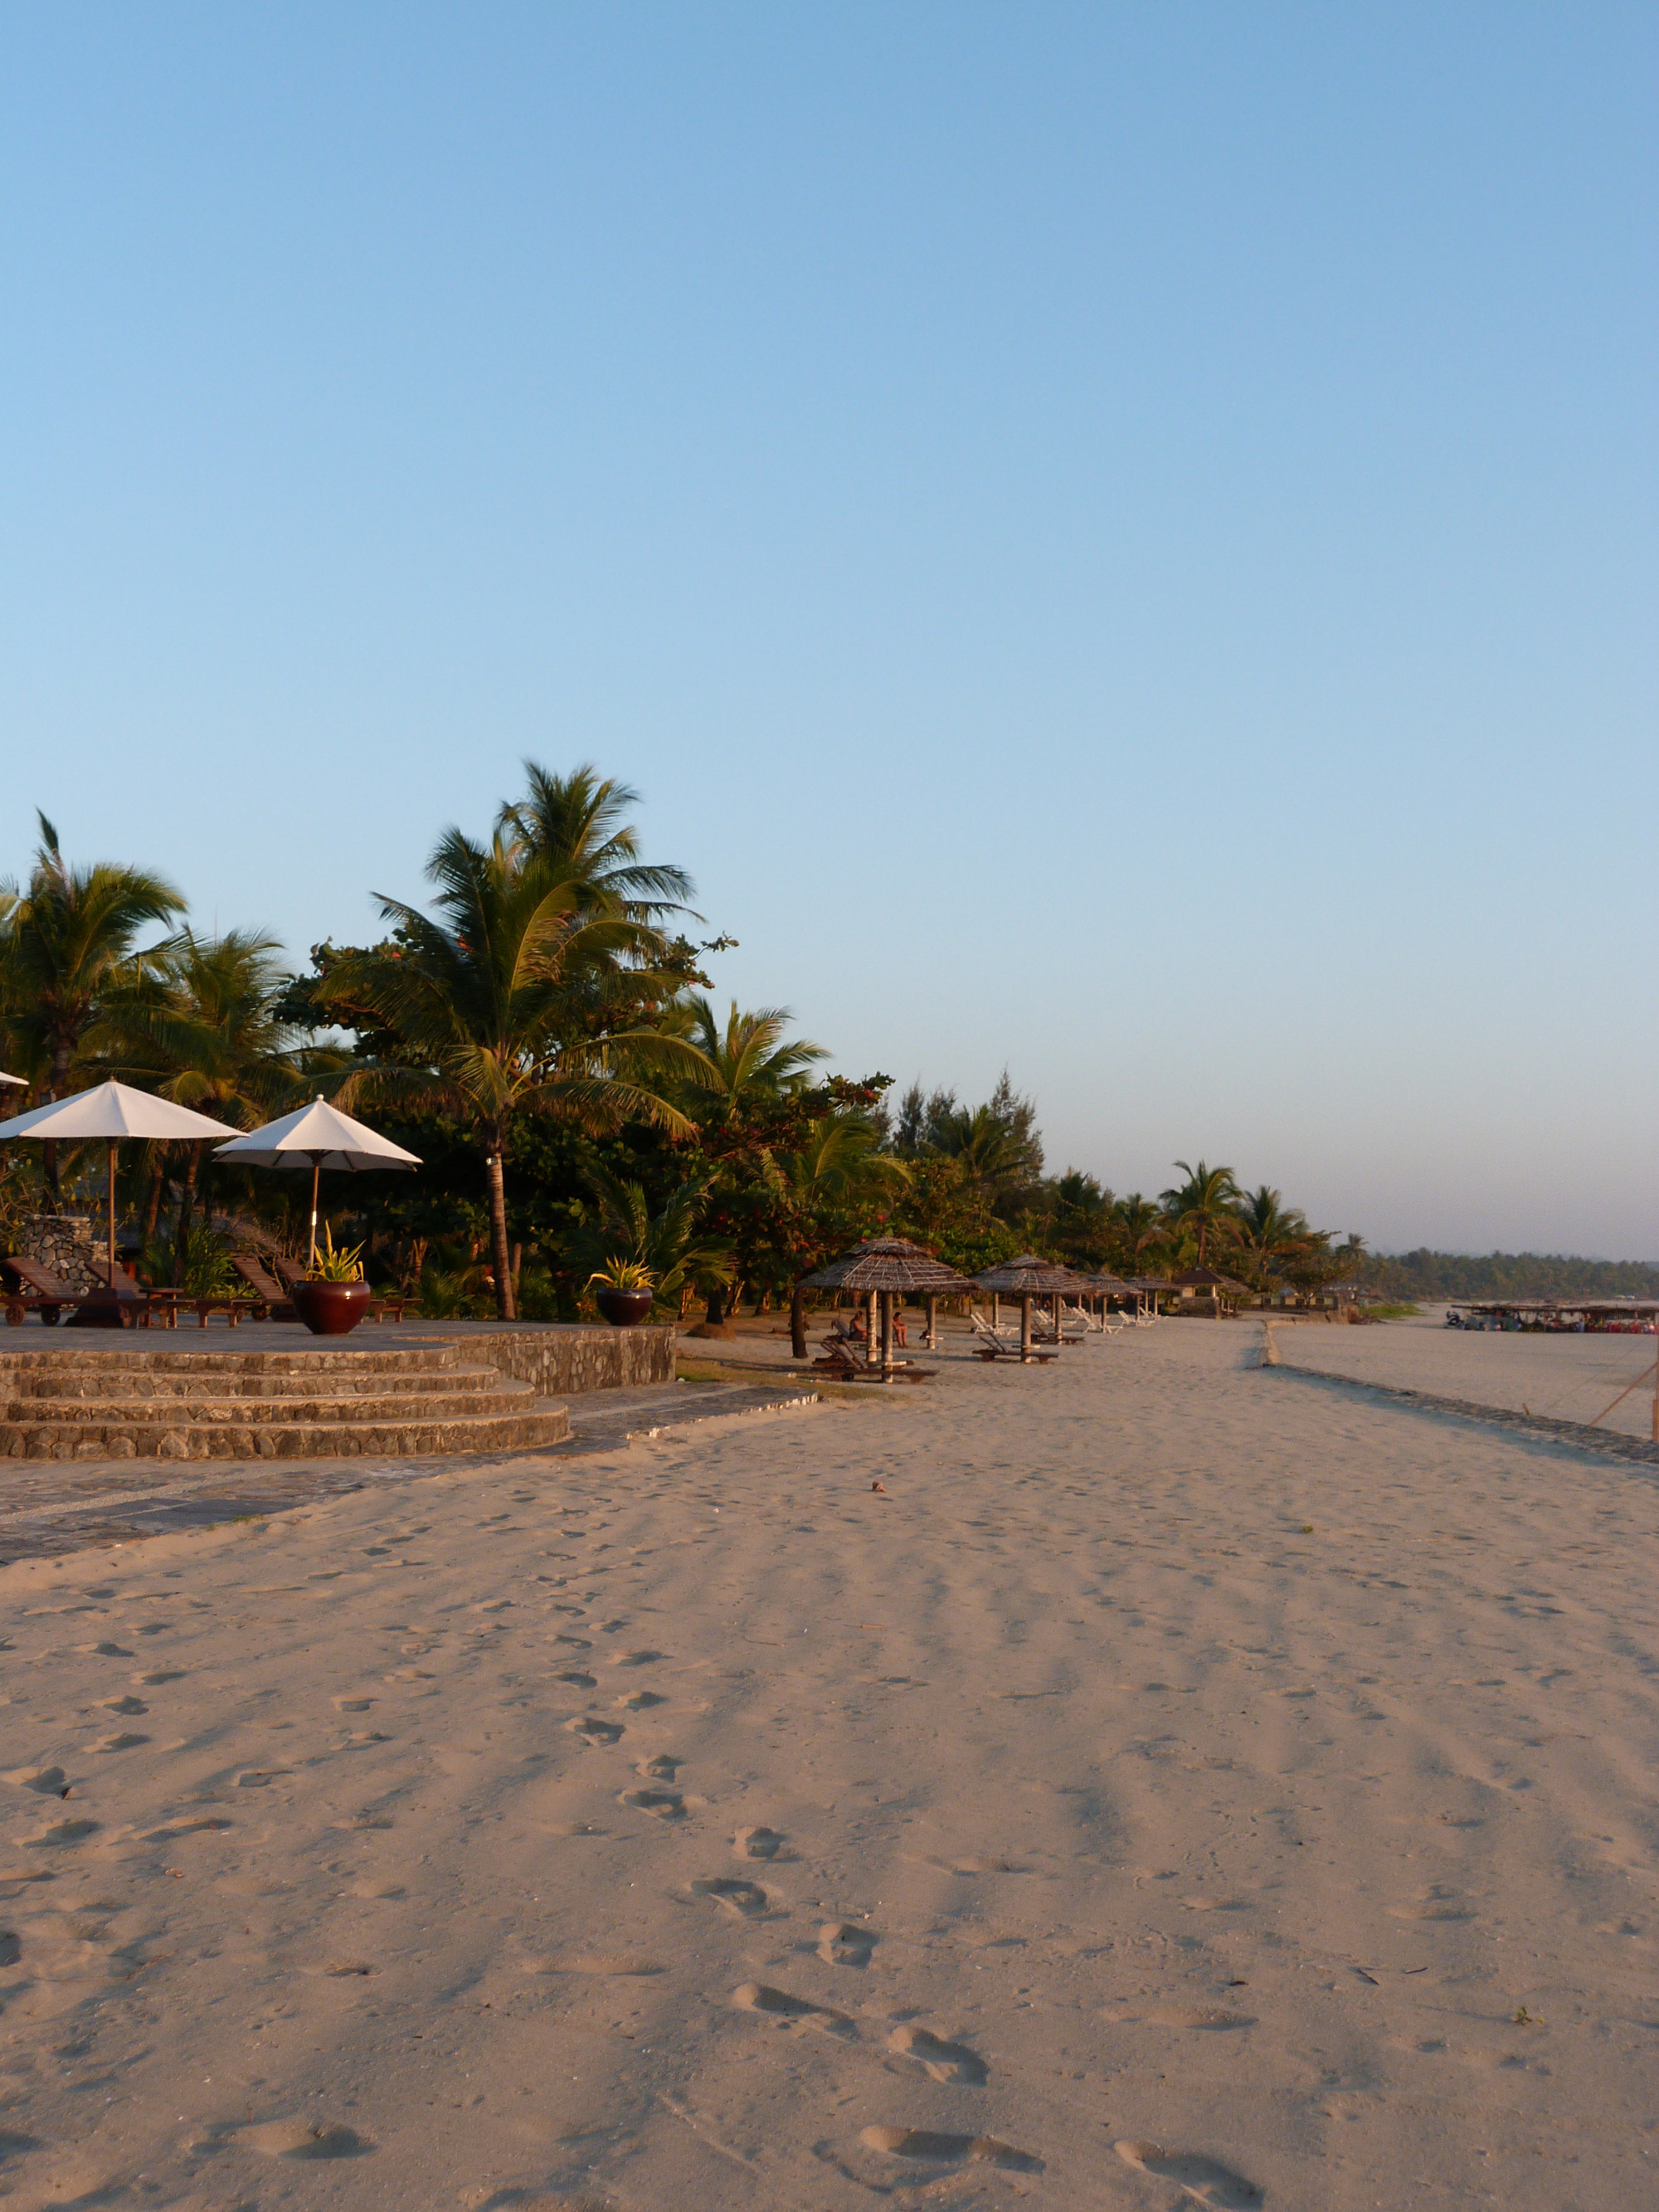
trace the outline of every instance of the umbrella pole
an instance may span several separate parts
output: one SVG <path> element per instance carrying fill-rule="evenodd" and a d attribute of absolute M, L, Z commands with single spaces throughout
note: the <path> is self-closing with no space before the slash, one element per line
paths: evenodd
<path fill-rule="evenodd" d="M 881 1370 L 884 1381 L 890 1379 L 893 1370 L 892 1323 L 894 1293 L 885 1290 L 880 1295 Z"/>
<path fill-rule="evenodd" d="M 308 1269 L 314 1268 L 317 1256 L 316 1236 L 320 1157 L 313 1155 L 313 1181 L 311 1203 Z"/>
<path fill-rule="evenodd" d="M 107 1144 L 107 1176 L 108 1283 L 112 1295 L 115 1290 L 116 1243 L 115 1219 L 117 1140 L 111 1139 Z"/>
<path fill-rule="evenodd" d="M 937 1299 L 935 1295 L 930 1293 L 927 1298 L 927 1324 L 924 1340 L 927 1349 L 931 1351 L 937 1349 L 936 1336 L 936 1323 Z"/>

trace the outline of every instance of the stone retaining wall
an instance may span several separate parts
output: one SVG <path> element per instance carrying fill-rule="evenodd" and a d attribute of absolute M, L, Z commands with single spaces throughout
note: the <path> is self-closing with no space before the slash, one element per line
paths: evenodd
<path fill-rule="evenodd" d="M 18 1239 L 18 1252 L 49 1271 L 71 1291 L 84 1293 L 95 1286 L 94 1263 L 104 1249 L 94 1237 L 89 1217 L 37 1214 L 25 1217 Z"/>
<path fill-rule="evenodd" d="M 457 1324 L 411 1321 L 398 1327 L 398 1342 L 439 1337 L 456 1342 L 465 1357 L 492 1364 L 501 1373 L 533 1385 L 540 1396 L 563 1397 L 592 1390 L 672 1383 L 674 1377 L 674 1328 L 670 1325 L 614 1328 L 551 1323 Z"/>

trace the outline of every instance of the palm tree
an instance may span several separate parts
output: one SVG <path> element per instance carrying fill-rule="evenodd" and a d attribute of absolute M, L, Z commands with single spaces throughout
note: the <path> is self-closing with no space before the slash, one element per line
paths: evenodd
<path fill-rule="evenodd" d="M 1179 1159 L 1174 1164 L 1187 1181 L 1160 1194 L 1170 1224 L 1181 1236 L 1196 1236 L 1199 1266 L 1205 1265 L 1207 1242 L 1213 1236 L 1226 1236 L 1236 1218 L 1236 1207 L 1240 1194 L 1232 1169 L 1224 1166 L 1212 1169 L 1201 1160 L 1194 1166 Z"/>
<path fill-rule="evenodd" d="M 533 853 L 568 870 L 596 896 L 612 901 L 632 919 L 651 921 L 684 908 L 692 890 L 690 878 L 678 867 L 646 865 L 640 860 L 638 832 L 624 818 L 628 808 L 640 804 L 640 794 L 629 785 L 600 777 L 592 764 L 580 764 L 567 776 L 556 776 L 527 758 L 524 763 L 529 787 L 526 799 L 502 806 L 497 826 L 500 834 L 520 841 Z"/>
<path fill-rule="evenodd" d="M 707 1176 L 690 1176 L 667 1194 L 654 1215 L 641 1182 L 615 1177 L 599 1168 L 590 1177 L 599 1205 L 596 1217 L 582 1224 L 567 1253 L 578 1275 L 597 1270 L 615 1255 L 634 1261 L 651 1271 L 654 1299 L 660 1307 L 678 1304 L 684 1291 L 707 1291 L 730 1284 L 732 1271 L 730 1244 L 700 1233 L 709 1188 Z"/>
<path fill-rule="evenodd" d="M 109 1073 L 236 1127 L 251 1127 L 290 1102 L 300 1085 L 292 1034 L 280 1018 L 277 1007 L 287 981 L 278 964 L 280 941 L 252 931 L 232 931 L 210 940 L 185 931 L 147 957 L 144 973 L 106 999 L 86 1043 Z M 173 1273 L 177 1281 L 189 1238 L 198 1178 L 207 1153 L 206 1141 L 187 1145 L 180 1207 L 173 1243 Z M 165 1170 L 166 1146 L 148 1148 L 151 1186 L 145 1209 L 146 1243 L 153 1234 Z"/>
<path fill-rule="evenodd" d="M 9 1026 L 27 1055 L 46 1069 L 47 1099 L 64 1096 L 82 1041 L 105 995 L 134 978 L 139 966 L 134 941 L 146 923 L 165 923 L 185 910 L 185 901 L 165 879 L 149 872 L 105 863 L 72 870 L 63 859 L 55 827 L 42 813 L 38 815 L 41 837 L 27 889 L 0 924 L 0 994 Z M 44 1145 L 46 1179 L 54 1207 L 62 1204 L 57 1143 Z"/>
<path fill-rule="evenodd" d="M 1136 1191 L 1116 1201 L 1113 1208 L 1113 1248 L 1127 1273 L 1140 1272 L 1148 1255 L 1156 1254 L 1167 1242 L 1168 1221 L 1164 1210 Z"/>
<path fill-rule="evenodd" d="M 428 866 L 437 919 L 382 896 L 382 916 L 396 927 L 392 944 L 345 955 L 329 972 L 316 995 L 340 1021 L 377 1024 L 392 1039 L 395 1059 L 342 1085 L 341 1102 L 360 1089 L 428 1100 L 470 1126 L 484 1156 L 496 1304 L 502 1320 L 514 1317 L 501 1153 L 511 1121 L 523 1112 L 562 1115 L 598 1133 L 635 1119 L 680 1135 L 690 1126 L 680 1110 L 632 1078 L 645 1066 L 697 1065 L 702 1057 L 681 1041 L 631 1022 L 640 978 L 663 943 L 653 927 L 625 912 L 625 900 L 560 856 L 502 831 L 483 847 L 452 828 L 441 838 Z"/>
<path fill-rule="evenodd" d="M 1311 1233 L 1305 1217 L 1299 1210 L 1284 1208 L 1280 1191 L 1265 1184 L 1244 1197 L 1237 1211 L 1236 1235 L 1242 1250 L 1249 1255 L 1249 1268 L 1265 1288 L 1279 1261 L 1307 1251 Z"/>
<path fill-rule="evenodd" d="M 682 1003 L 690 1039 L 704 1064 L 695 1074 L 700 1119 L 731 1122 L 758 1100 L 770 1100 L 806 1086 L 812 1064 L 828 1056 L 824 1048 L 807 1040 L 786 1038 L 785 1030 L 792 1017 L 788 1009 L 775 1007 L 741 1012 L 733 1000 L 723 1030 L 708 998 L 694 996 Z"/>

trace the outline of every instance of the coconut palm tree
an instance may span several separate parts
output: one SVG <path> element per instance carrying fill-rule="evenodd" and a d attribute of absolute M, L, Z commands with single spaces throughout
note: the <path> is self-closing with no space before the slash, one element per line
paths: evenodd
<path fill-rule="evenodd" d="M 693 890 L 690 877 L 678 867 L 645 864 L 640 860 L 638 832 L 625 818 L 628 809 L 640 804 L 640 793 L 624 783 L 600 777 L 592 763 L 580 764 L 568 775 L 559 777 L 527 758 L 524 765 L 529 786 L 526 799 L 503 805 L 496 825 L 500 834 L 521 842 L 530 851 L 558 866 L 636 920 L 656 920 L 667 913 L 684 910 Z"/>
<path fill-rule="evenodd" d="M 702 1056 L 683 1041 L 634 1021 L 640 979 L 663 942 L 652 927 L 626 912 L 627 901 L 560 856 L 507 831 L 483 846 L 452 828 L 439 841 L 426 872 L 435 886 L 434 916 L 382 896 L 381 913 L 396 932 L 392 944 L 343 956 L 318 987 L 317 998 L 343 1024 L 375 1024 L 392 1042 L 387 1060 L 340 1086 L 342 1104 L 358 1091 L 430 1101 L 470 1127 L 484 1158 L 496 1303 L 501 1318 L 514 1317 L 501 1153 L 510 1123 L 525 1112 L 562 1115 L 597 1133 L 638 1120 L 678 1135 L 690 1132 L 685 1115 L 635 1078 L 650 1068 L 700 1069 Z"/>
<path fill-rule="evenodd" d="M 185 900 L 163 878 L 147 871 L 103 862 L 73 869 L 64 860 L 55 826 L 41 812 L 38 817 L 41 836 L 27 888 L 0 923 L 0 1005 L 25 1056 L 45 1069 L 47 1099 L 64 1096 L 84 1036 L 106 994 L 134 979 L 139 966 L 135 941 L 145 924 L 167 922 L 185 910 Z M 61 1204 L 58 1145 L 49 1140 L 43 1148 L 46 1180 L 54 1207 Z"/>
<path fill-rule="evenodd" d="M 1117 1200 L 1113 1207 L 1111 1247 L 1117 1263 L 1127 1274 L 1144 1272 L 1151 1257 L 1158 1255 L 1168 1241 L 1168 1218 L 1161 1208 L 1136 1191 Z"/>
<path fill-rule="evenodd" d="M 1298 1210 L 1284 1208 L 1280 1191 L 1264 1184 L 1243 1198 L 1237 1211 L 1235 1233 L 1247 1267 L 1263 1288 L 1283 1261 L 1308 1251 L 1311 1235 L 1305 1216 Z"/>
<path fill-rule="evenodd" d="M 1232 1169 L 1226 1167 L 1210 1168 L 1202 1159 L 1194 1166 L 1179 1159 L 1174 1164 L 1187 1181 L 1160 1194 L 1169 1224 L 1177 1235 L 1196 1237 L 1198 1265 L 1205 1266 L 1206 1248 L 1212 1238 L 1225 1238 L 1235 1222 L 1239 1191 Z"/>
<path fill-rule="evenodd" d="M 699 1095 L 694 1102 L 697 1118 L 704 1121 L 732 1122 L 757 1101 L 769 1101 L 806 1087 L 813 1064 L 828 1056 L 825 1048 L 808 1040 L 787 1038 L 785 1032 L 792 1018 L 788 1009 L 775 1007 L 740 1012 L 734 1000 L 723 1029 L 708 999 L 696 994 L 683 1002 L 687 1035 L 703 1062 L 693 1077 Z"/>

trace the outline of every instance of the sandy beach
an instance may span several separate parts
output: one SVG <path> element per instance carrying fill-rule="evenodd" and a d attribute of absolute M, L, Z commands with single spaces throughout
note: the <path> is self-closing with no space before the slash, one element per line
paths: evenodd
<path fill-rule="evenodd" d="M 1651 1358 L 1652 1340 L 1515 1340 L 1406 1328 L 1285 1330 L 1285 1366 L 1262 1368 L 1257 1326 L 1181 1322 L 1089 1344 L 1042 1370 L 984 1369 L 949 1334 L 935 1383 L 670 1431 L 654 1441 L 442 1469 L 229 1526 L 16 1564 L 1 1571 L 0 2203 L 33 2206 L 597 2208 L 799 2212 L 869 2205 L 1469 2207 L 1620 2212 L 1659 2199 L 1656 1470 L 1307 1380 L 1295 1361 L 1536 1411 L 1534 1370 L 1580 1419 Z M 787 1365 L 787 1340 L 686 1349 Z"/>

